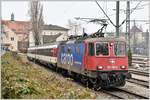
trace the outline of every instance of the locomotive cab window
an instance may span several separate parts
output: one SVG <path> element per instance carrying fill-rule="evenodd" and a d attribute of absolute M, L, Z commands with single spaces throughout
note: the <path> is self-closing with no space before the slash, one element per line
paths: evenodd
<path fill-rule="evenodd" d="M 126 52 L 125 45 L 125 43 L 123 42 L 115 42 L 114 49 L 115 49 L 114 52 L 115 50 L 115 55 L 118 56 L 124 56 Z"/>
<path fill-rule="evenodd" d="M 96 55 L 99 56 L 108 56 L 109 54 L 108 43 L 106 42 L 100 42 L 96 43 Z"/>

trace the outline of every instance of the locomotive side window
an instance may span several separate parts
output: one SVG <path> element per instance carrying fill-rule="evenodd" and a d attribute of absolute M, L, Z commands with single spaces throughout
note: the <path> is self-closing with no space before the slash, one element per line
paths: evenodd
<path fill-rule="evenodd" d="M 94 56 L 95 54 L 94 47 L 94 43 L 89 43 L 89 47 L 88 45 L 89 49 L 89 54 L 90 56 Z"/>
<path fill-rule="evenodd" d="M 100 43 L 96 43 L 96 55 L 98 56 L 102 56 L 109 55 L 108 43 L 104 42 L 98 42 Z"/>
<path fill-rule="evenodd" d="M 114 49 L 115 47 L 115 55 L 120 56 L 124 56 L 125 54 L 125 49 L 126 51 L 125 47 L 125 43 L 123 42 L 115 42 Z"/>

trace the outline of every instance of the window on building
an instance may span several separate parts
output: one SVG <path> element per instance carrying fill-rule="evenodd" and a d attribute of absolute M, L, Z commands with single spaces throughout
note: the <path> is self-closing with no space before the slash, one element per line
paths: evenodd
<path fill-rule="evenodd" d="M 11 41 L 14 41 L 14 37 L 11 37 Z"/>

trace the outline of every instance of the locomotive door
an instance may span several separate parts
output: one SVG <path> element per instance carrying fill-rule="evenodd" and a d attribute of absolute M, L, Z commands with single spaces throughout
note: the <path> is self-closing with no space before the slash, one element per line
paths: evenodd
<path fill-rule="evenodd" d="M 92 58 L 95 54 L 94 43 L 88 43 L 87 46 L 85 60 L 85 66 L 87 69 L 91 66 L 88 66 L 92 63 L 91 60 L 91 56 Z"/>

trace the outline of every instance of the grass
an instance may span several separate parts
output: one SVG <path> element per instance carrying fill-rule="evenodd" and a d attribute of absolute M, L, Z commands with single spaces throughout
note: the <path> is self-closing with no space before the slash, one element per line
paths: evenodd
<path fill-rule="evenodd" d="M 2 63 L 1 72 L 2 70 L 1 75 L 2 81 L 1 85 L 2 89 L 2 98 L 11 99 L 9 98 L 15 99 L 19 98 L 28 99 L 48 99 L 46 98 L 53 99 L 92 99 L 96 98 L 95 94 L 91 92 L 91 90 L 78 86 L 74 84 L 70 81 L 63 78 L 57 77 L 59 76 L 55 74 L 50 71 L 49 71 L 44 68 L 37 66 L 36 65 L 22 59 L 22 57 L 14 53 L 10 53 L 10 52 L 3 55 L 2 58 L 1 65 Z"/>

